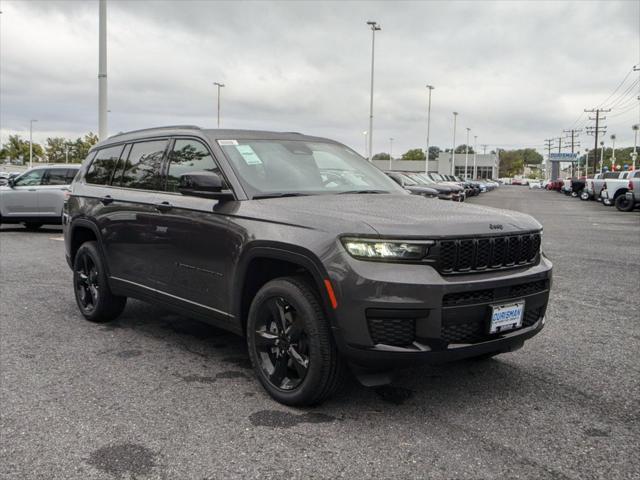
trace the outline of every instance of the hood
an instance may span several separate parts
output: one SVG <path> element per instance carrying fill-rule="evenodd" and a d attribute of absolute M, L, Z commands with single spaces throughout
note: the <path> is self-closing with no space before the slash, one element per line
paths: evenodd
<path fill-rule="evenodd" d="M 322 195 L 241 201 L 236 215 L 257 219 L 261 221 L 282 223 L 339 234 L 357 234 L 402 237 L 428 237 L 515 233 L 542 229 L 541 225 L 531 216 L 517 212 L 470 204 L 428 199 L 418 195 L 386 194 L 346 194 L 342 195 Z"/>
<path fill-rule="evenodd" d="M 427 187 L 429 186 L 406 186 L 405 189 L 411 192 L 416 194 L 420 194 L 435 195 L 439 193 L 438 189 Z"/>

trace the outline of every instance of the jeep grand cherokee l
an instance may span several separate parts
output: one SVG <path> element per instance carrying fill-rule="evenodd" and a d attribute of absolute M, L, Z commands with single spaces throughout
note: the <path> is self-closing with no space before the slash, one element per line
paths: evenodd
<path fill-rule="evenodd" d="M 551 280 L 551 265 L 541 252 L 541 225 L 529 215 L 454 202 L 439 202 L 410 194 L 352 150 L 336 141 L 293 133 L 203 129 L 185 126 L 149 129 L 116 135 L 93 147 L 74 182 L 63 216 L 67 260 L 73 271 L 73 288 L 80 311 L 89 321 L 106 322 L 121 314 L 128 296 L 157 303 L 246 337 L 249 354 L 259 381 L 273 398 L 288 405 L 317 404 L 333 393 L 349 367 L 365 384 L 386 381 L 385 373 L 403 365 L 489 356 L 517 349 L 542 329 Z"/>

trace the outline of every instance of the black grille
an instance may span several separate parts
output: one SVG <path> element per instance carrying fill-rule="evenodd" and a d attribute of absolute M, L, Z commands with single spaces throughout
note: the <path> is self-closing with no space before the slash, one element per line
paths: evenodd
<path fill-rule="evenodd" d="M 510 286 L 509 297 L 520 297 L 538 293 L 547 289 L 547 280 L 541 280 L 539 281 L 526 283 L 518 285 Z"/>
<path fill-rule="evenodd" d="M 490 340 L 499 337 L 500 333 L 491 335 L 487 333 L 488 328 L 487 326 L 488 316 L 485 318 L 463 323 L 443 324 L 441 328 L 441 339 L 451 343 L 468 343 L 472 344 Z M 523 318 L 523 323 L 522 327 L 530 327 L 538 321 L 542 313 L 542 308 L 534 308 L 532 309 L 526 309 Z"/>
<path fill-rule="evenodd" d="M 395 346 L 404 346 L 411 345 L 415 338 L 415 318 L 400 318 L 396 319 L 390 318 L 368 318 L 369 331 L 374 344 L 383 344 Z"/>
<path fill-rule="evenodd" d="M 500 269 L 530 264 L 537 261 L 541 239 L 539 233 L 530 234 L 503 236 L 478 239 L 467 239 L 445 240 L 439 242 L 438 270 L 444 274 L 449 274 L 481 271 L 489 269 Z"/>
<path fill-rule="evenodd" d="M 443 306 L 445 307 L 493 301 L 494 297 L 494 293 L 493 290 L 488 289 L 486 290 L 481 290 L 448 294 L 443 297 Z"/>

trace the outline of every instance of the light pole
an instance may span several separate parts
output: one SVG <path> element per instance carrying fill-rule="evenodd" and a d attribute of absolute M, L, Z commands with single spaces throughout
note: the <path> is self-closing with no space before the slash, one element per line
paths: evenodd
<path fill-rule="evenodd" d="M 68 163 L 69 144 L 65 144 L 65 163 Z"/>
<path fill-rule="evenodd" d="M 456 125 L 458 112 L 453 112 L 454 119 L 453 128 L 453 143 L 452 147 L 451 166 L 451 175 L 455 174 L 454 173 L 455 155 L 456 130 Z"/>
<path fill-rule="evenodd" d="M 217 82 L 212 83 L 217 87 L 217 128 L 220 128 L 220 89 L 225 86 L 224 84 Z"/>
<path fill-rule="evenodd" d="M 389 163 L 389 170 L 393 169 L 392 168 L 392 161 L 393 157 L 392 152 L 394 138 L 390 138 L 390 144 Z"/>
<path fill-rule="evenodd" d="M 372 43 L 371 66 L 371 80 L 370 103 L 369 125 L 368 150 L 368 159 L 371 163 L 372 159 L 373 116 L 373 105 L 374 83 L 374 75 L 375 41 L 375 32 L 381 30 L 381 27 L 374 21 L 369 21 L 365 23 L 371 27 L 372 33 Z"/>
<path fill-rule="evenodd" d="M 640 124 L 635 124 L 631 127 L 634 132 L 634 148 L 632 154 L 632 169 L 635 170 L 636 166 L 637 154 L 638 132 L 640 129 Z"/>
<path fill-rule="evenodd" d="M 616 136 L 617 135 L 613 134 L 609 137 L 612 141 L 612 155 L 611 160 L 612 170 L 616 171 L 615 170 L 615 144 Z"/>
<path fill-rule="evenodd" d="M 469 138 L 470 130 L 472 130 L 468 127 L 466 128 L 467 134 L 466 138 L 465 151 L 465 166 L 464 179 L 466 180 L 468 177 L 468 154 Z"/>
<path fill-rule="evenodd" d="M 477 135 L 474 135 L 474 148 L 473 167 L 473 175 L 472 180 L 475 180 L 477 177 L 477 168 L 476 164 L 477 156 Z"/>
<path fill-rule="evenodd" d="M 29 167 L 31 170 L 32 166 L 33 149 L 32 144 L 33 144 L 32 139 L 33 127 L 33 123 L 39 121 L 36 119 L 31 119 L 30 122 L 30 127 L 29 148 Z"/>
<path fill-rule="evenodd" d="M 98 74 L 99 86 L 99 120 L 98 132 L 99 140 L 105 140 L 108 135 L 107 97 L 107 7 L 106 0 L 99 0 L 99 70 Z"/>
<path fill-rule="evenodd" d="M 600 143 L 601 149 L 600 168 L 600 172 L 601 174 L 603 170 L 604 154 L 604 141 L 601 141 Z"/>
<path fill-rule="evenodd" d="M 364 154 L 365 158 L 368 158 L 368 137 L 368 133 L 367 131 L 363 131 L 364 141 Z"/>
<path fill-rule="evenodd" d="M 430 121 L 431 103 L 431 99 L 432 91 L 435 87 L 431 85 L 426 85 L 428 92 L 428 100 L 427 123 L 427 128 L 426 149 L 425 170 L 425 174 L 429 173 L 428 172 L 429 153 L 430 145 Z"/>

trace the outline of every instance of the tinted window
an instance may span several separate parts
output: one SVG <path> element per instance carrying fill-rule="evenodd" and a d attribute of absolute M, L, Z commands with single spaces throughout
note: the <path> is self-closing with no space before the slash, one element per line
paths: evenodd
<path fill-rule="evenodd" d="M 68 169 L 67 172 L 67 176 L 66 178 L 67 184 L 71 184 L 78 173 L 79 171 L 79 169 L 75 168 L 73 169 Z"/>
<path fill-rule="evenodd" d="M 177 139 L 170 154 L 170 160 L 166 186 L 167 191 L 177 191 L 180 174 L 196 171 L 208 171 L 220 174 L 219 170 L 208 150 L 201 142 L 195 140 Z"/>
<path fill-rule="evenodd" d="M 105 185 L 110 184 L 112 175 L 123 147 L 121 146 L 116 146 L 99 150 L 89 168 L 85 177 L 87 183 Z"/>
<path fill-rule="evenodd" d="M 125 164 L 121 182 L 121 186 L 131 188 L 151 190 L 159 190 L 160 175 L 164 154 L 168 141 L 166 140 L 157 140 L 137 143 L 133 144 L 127 160 Z"/>
<path fill-rule="evenodd" d="M 64 168 L 57 168 L 53 169 L 47 169 L 45 173 L 43 178 L 42 185 L 67 185 L 71 182 L 68 178 L 68 169 Z"/>
<path fill-rule="evenodd" d="M 639 171 L 635 171 L 632 178 L 640 178 L 640 169 Z"/>
<path fill-rule="evenodd" d="M 604 174 L 603 178 L 606 179 L 617 178 L 619 177 L 619 173 L 613 172 L 608 172 Z"/>
<path fill-rule="evenodd" d="M 43 176 L 45 169 L 37 169 L 39 170 L 34 170 L 26 173 L 20 176 L 15 182 L 14 186 L 36 186 L 41 184 L 41 180 Z"/>

